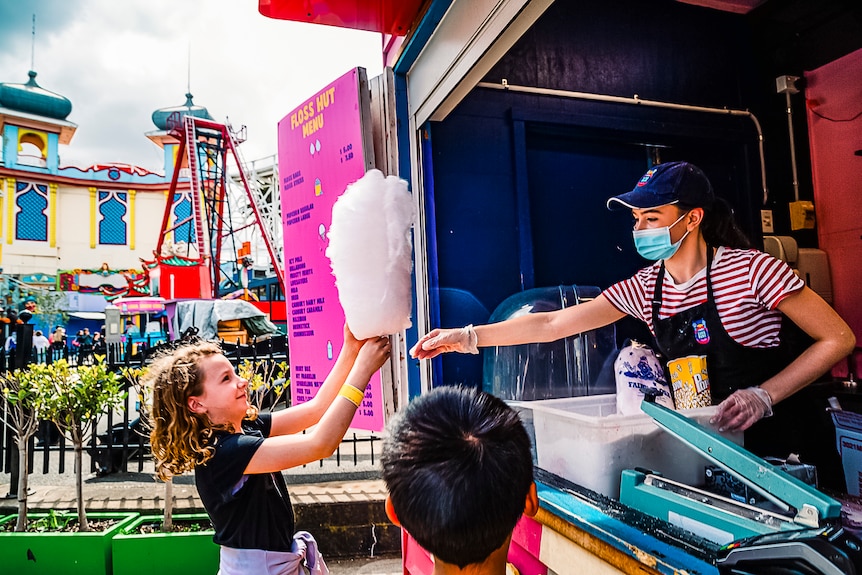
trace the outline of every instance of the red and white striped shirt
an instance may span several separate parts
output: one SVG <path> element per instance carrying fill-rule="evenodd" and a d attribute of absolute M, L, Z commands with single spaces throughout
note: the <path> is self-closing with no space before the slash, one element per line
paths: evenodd
<path fill-rule="evenodd" d="M 711 275 L 714 298 L 718 313 L 724 328 L 733 340 L 742 345 L 757 348 L 774 347 L 778 345 L 782 314 L 775 309 L 783 299 L 803 288 L 805 283 L 783 262 L 758 250 L 744 250 L 719 247 L 713 261 Z M 603 292 L 612 305 L 622 312 L 644 321 L 654 335 L 652 304 L 654 289 L 660 267 L 660 261 L 643 269 L 633 277 L 613 285 Z M 659 318 L 663 319 L 705 302 L 707 298 L 706 272 L 705 268 L 683 284 L 675 284 L 669 273 L 665 273 Z"/>

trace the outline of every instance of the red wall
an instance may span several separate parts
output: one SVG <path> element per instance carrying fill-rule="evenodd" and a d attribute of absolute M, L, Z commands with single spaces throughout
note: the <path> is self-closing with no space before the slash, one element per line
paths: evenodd
<path fill-rule="evenodd" d="M 862 150 L 862 53 L 861 49 L 846 56 L 805 74 L 807 82 L 806 94 L 816 216 L 819 245 L 828 254 L 832 275 L 835 308 L 852 328 L 858 340 L 862 342 L 862 242 L 862 156 L 855 155 L 855 150 Z M 842 365 L 835 373 L 847 373 Z M 852 121 L 837 121 L 855 117 Z"/>
<path fill-rule="evenodd" d="M 198 299 L 211 299 L 213 294 L 209 278 L 209 270 L 205 265 L 187 266 L 176 266 L 160 263 L 160 295 L 167 299 L 183 299 L 187 298 Z M 171 289 L 171 277 L 173 277 L 173 293 Z"/>
<path fill-rule="evenodd" d="M 286 323 L 287 319 L 286 308 L 286 301 L 250 301 L 251 304 L 261 311 L 269 315 L 269 319 L 274 323 Z"/>

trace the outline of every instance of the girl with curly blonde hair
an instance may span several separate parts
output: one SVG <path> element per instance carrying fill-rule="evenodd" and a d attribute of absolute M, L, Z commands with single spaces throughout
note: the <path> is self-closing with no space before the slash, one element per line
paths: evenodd
<path fill-rule="evenodd" d="M 220 545 L 220 575 L 257 573 L 285 575 L 297 573 L 303 557 L 311 573 L 328 573 L 309 534 L 294 532 L 294 515 L 281 471 L 331 456 L 340 443 L 362 399 L 370 378 L 390 356 L 389 338 L 381 337 L 358 341 L 345 325 L 344 343 L 334 366 L 312 400 L 274 413 L 259 413 L 248 401 L 248 382 L 240 377 L 215 343 L 200 342 L 183 346 L 155 360 L 145 378 L 153 390 L 151 443 L 158 476 L 163 479 L 194 469 L 197 489 L 216 531 L 214 541 Z"/>

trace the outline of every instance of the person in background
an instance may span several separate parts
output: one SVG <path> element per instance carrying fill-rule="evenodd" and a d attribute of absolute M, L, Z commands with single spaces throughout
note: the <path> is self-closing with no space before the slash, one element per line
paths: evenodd
<path fill-rule="evenodd" d="M 248 401 L 248 381 L 240 377 L 216 344 L 204 341 L 180 347 L 157 358 L 149 368 L 145 382 L 152 387 L 151 444 L 157 474 L 164 480 L 193 469 L 198 492 L 215 528 L 214 540 L 220 547 L 220 575 L 266 574 L 297 575 L 302 557 L 312 574 L 328 572 L 316 550 L 316 544 L 308 533 L 294 533 L 294 516 L 282 470 L 316 461 L 332 454 L 339 445 L 362 399 L 371 376 L 383 365 L 390 353 L 389 338 L 381 337 L 358 342 L 345 325 L 343 346 L 330 372 L 312 400 L 272 413 L 259 413 Z"/>
<path fill-rule="evenodd" d="M 729 204 L 714 195 L 711 183 L 700 169 L 686 161 L 659 164 L 645 173 L 631 191 L 609 199 L 607 207 L 622 206 L 630 209 L 634 220 L 633 237 L 638 252 L 653 263 L 630 278 L 611 286 L 594 300 L 557 311 L 528 314 L 495 324 L 457 329 L 434 330 L 422 337 L 411 350 L 411 356 L 426 360 L 444 352 L 479 353 L 477 348 L 550 341 L 602 327 L 629 315 L 646 322 L 665 361 L 704 356 L 713 401 L 720 405 L 712 421 L 722 431 L 745 430 L 773 413 L 773 406 L 791 397 L 851 352 L 856 338 L 845 321 L 783 262 L 750 247 L 749 242 L 736 225 Z M 746 435 L 745 446 L 760 455 L 774 446 L 785 454 L 796 451 L 794 440 L 783 428 L 794 429 L 795 401 L 779 416 L 781 423 L 765 420 Z M 782 322 L 790 319 L 813 340 L 802 352 L 791 349 L 789 339 L 783 337 Z"/>
<path fill-rule="evenodd" d="M 64 327 L 57 325 L 52 335 L 52 347 L 55 349 L 61 349 L 65 348 L 66 344 L 66 331 Z"/>
<path fill-rule="evenodd" d="M 103 356 L 107 354 L 107 346 L 102 332 L 95 332 L 93 335 L 93 354 Z"/>
<path fill-rule="evenodd" d="M 484 392 L 471 388 L 444 386 L 432 390 L 411 401 L 390 423 L 381 458 L 383 479 L 387 487 L 386 512 L 393 523 L 400 526 L 434 557 L 434 575 L 506 575 L 507 557 L 513 531 L 522 514 L 536 515 L 538 503 L 529 437 L 517 413 L 502 400 Z"/>
<path fill-rule="evenodd" d="M 81 355 L 81 347 L 83 339 L 83 329 L 77 331 L 75 338 L 71 342 L 71 349 L 69 355 L 69 359 L 76 365 L 80 363 Z"/>
<path fill-rule="evenodd" d="M 12 329 L 7 337 L 4 345 L 4 349 L 7 356 L 16 351 L 17 345 L 17 335 L 16 330 Z"/>
<path fill-rule="evenodd" d="M 58 325 L 52 334 L 51 339 L 51 348 L 52 360 L 56 360 L 62 358 L 65 352 L 66 346 L 66 331 L 64 327 Z"/>
<path fill-rule="evenodd" d="M 33 335 L 32 344 L 37 356 L 37 360 L 41 362 L 45 362 L 45 355 L 50 345 L 48 338 L 44 336 L 43 332 L 40 330 L 36 330 Z"/>
<path fill-rule="evenodd" d="M 93 337 L 90 333 L 89 328 L 84 328 L 80 341 L 79 354 L 79 363 L 88 365 L 93 363 Z"/>

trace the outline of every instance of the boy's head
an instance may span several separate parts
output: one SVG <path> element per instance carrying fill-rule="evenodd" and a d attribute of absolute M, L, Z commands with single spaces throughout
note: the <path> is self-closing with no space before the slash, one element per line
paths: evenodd
<path fill-rule="evenodd" d="M 459 387 L 440 387 L 415 399 L 391 421 L 382 455 L 383 477 L 389 491 L 387 510 L 394 522 L 398 523 L 422 546 L 439 560 L 459 567 L 482 562 L 506 543 L 522 513 L 534 514 L 537 509 L 529 438 L 516 412 L 500 399 L 478 390 Z"/>

